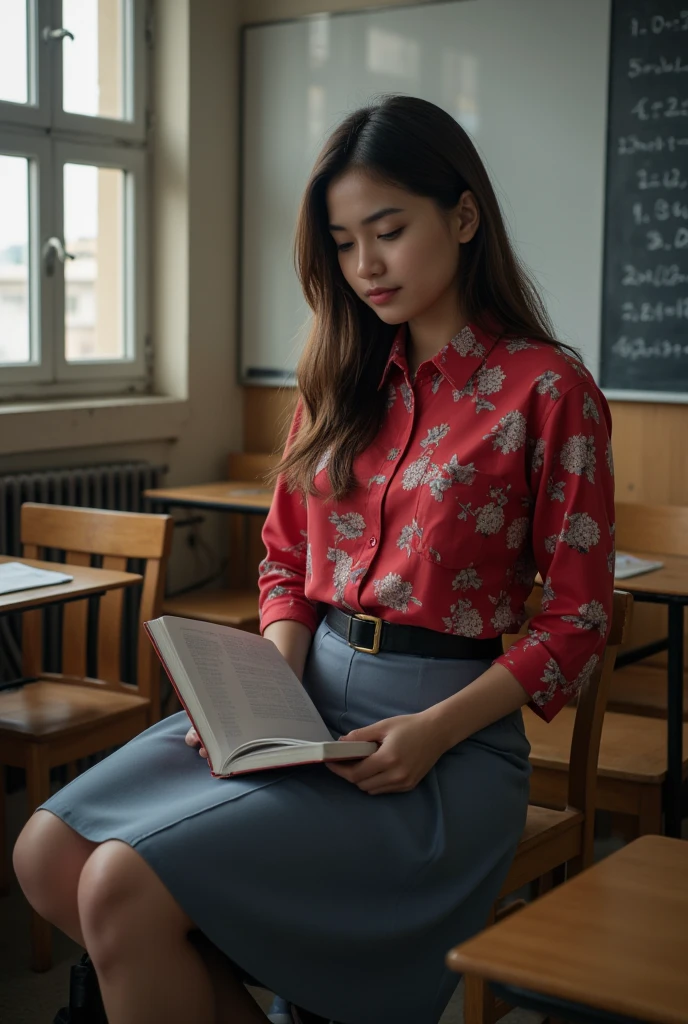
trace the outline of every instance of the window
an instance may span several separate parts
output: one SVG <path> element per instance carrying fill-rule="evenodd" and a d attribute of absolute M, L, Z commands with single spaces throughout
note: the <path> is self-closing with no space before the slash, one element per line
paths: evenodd
<path fill-rule="evenodd" d="M 73 396 L 149 391 L 151 367 L 147 301 L 147 254 L 148 106 L 146 65 L 152 30 L 150 0 L 2 0 L 0 7 L 0 399 Z"/>

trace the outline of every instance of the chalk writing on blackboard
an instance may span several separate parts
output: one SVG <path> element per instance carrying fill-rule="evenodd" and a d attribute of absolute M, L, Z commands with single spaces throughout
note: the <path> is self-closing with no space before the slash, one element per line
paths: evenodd
<path fill-rule="evenodd" d="M 681 0 L 614 0 L 610 49 L 610 79 L 602 336 L 601 384 L 608 389 L 684 393 L 688 402 L 688 2 Z"/>

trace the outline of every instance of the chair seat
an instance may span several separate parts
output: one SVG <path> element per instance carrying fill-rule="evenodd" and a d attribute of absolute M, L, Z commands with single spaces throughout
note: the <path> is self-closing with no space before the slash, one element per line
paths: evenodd
<path fill-rule="evenodd" d="M 571 810 L 562 810 L 552 809 L 530 804 L 528 808 L 526 824 L 519 845 L 517 854 L 529 852 L 537 846 L 553 838 L 578 826 L 584 819 L 582 812 Z"/>
<path fill-rule="evenodd" d="M 39 742 L 68 734 L 92 729 L 100 724 L 139 713 L 149 707 L 149 700 L 135 694 L 131 695 L 104 688 L 104 684 L 80 685 L 43 680 L 27 684 L 18 689 L 0 692 L 0 739 L 4 736 L 22 737 L 28 741 Z"/>
<path fill-rule="evenodd" d="M 526 824 L 507 878 L 502 887 L 500 896 L 507 896 L 523 885 L 535 880 L 567 860 L 576 856 L 580 849 L 581 841 L 580 834 L 584 819 L 583 812 L 568 809 L 560 810 L 529 804 Z"/>
<path fill-rule="evenodd" d="M 601 739 L 597 776 L 654 785 L 662 783 L 666 775 L 667 763 L 667 724 L 663 719 L 607 711 L 604 718 Z M 527 709 L 523 712 L 526 732 L 531 745 L 530 763 L 539 768 L 568 771 L 569 760 L 576 708 L 564 707 L 551 722 L 547 723 Z M 683 724 L 684 759 L 682 775 L 688 774 L 688 724 Z"/>
<path fill-rule="evenodd" d="M 630 714 L 642 714 L 652 717 L 667 718 L 667 671 L 665 667 L 639 663 L 615 671 L 612 677 L 608 705 L 609 710 Z M 688 721 L 688 672 L 684 676 L 684 721 Z"/>
<path fill-rule="evenodd" d="M 175 597 L 165 598 L 162 608 L 163 614 L 173 615 L 212 622 L 237 628 L 243 628 L 248 624 L 254 624 L 257 631 L 259 616 L 257 591 L 224 589 L 212 591 L 195 591 Z"/>

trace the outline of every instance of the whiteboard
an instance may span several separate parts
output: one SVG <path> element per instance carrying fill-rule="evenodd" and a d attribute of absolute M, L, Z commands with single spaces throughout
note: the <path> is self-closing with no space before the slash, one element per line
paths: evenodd
<path fill-rule="evenodd" d="M 515 249 L 536 280 L 560 339 L 577 347 L 595 376 L 599 369 L 610 0 L 461 0 L 405 7 L 306 17 L 289 21 L 246 26 L 243 31 L 240 283 L 240 374 L 243 383 L 280 385 L 293 382 L 293 373 L 307 333 L 309 313 L 293 268 L 293 240 L 299 201 L 316 156 L 330 131 L 347 113 L 385 92 L 405 93 L 431 100 L 452 114 L 472 138 L 493 182 Z"/>

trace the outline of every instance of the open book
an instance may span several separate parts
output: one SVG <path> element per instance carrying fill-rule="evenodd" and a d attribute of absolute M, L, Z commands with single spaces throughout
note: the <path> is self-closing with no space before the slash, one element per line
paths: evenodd
<path fill-rule="evenodd" d="M 616 552 L 615 557 L 615 566 L 614 575 L 616 579 L 624 579 L 649 572 L 663 567 L 664 562 L 658 561 L 652 561 L 644 559 L 628 554 Z"/>
<path fill-rule="evenodd" d="M 335 741 L 300 681 L 272 642 L 260 636 L 213 623 L 172 616 L 163 616 L 143 624 L 179 698 L 207 751 L 212 775 L 225 777 L 253 770 L 308 763 L 364 757 L 378 749 L 375 742 Z"/>

